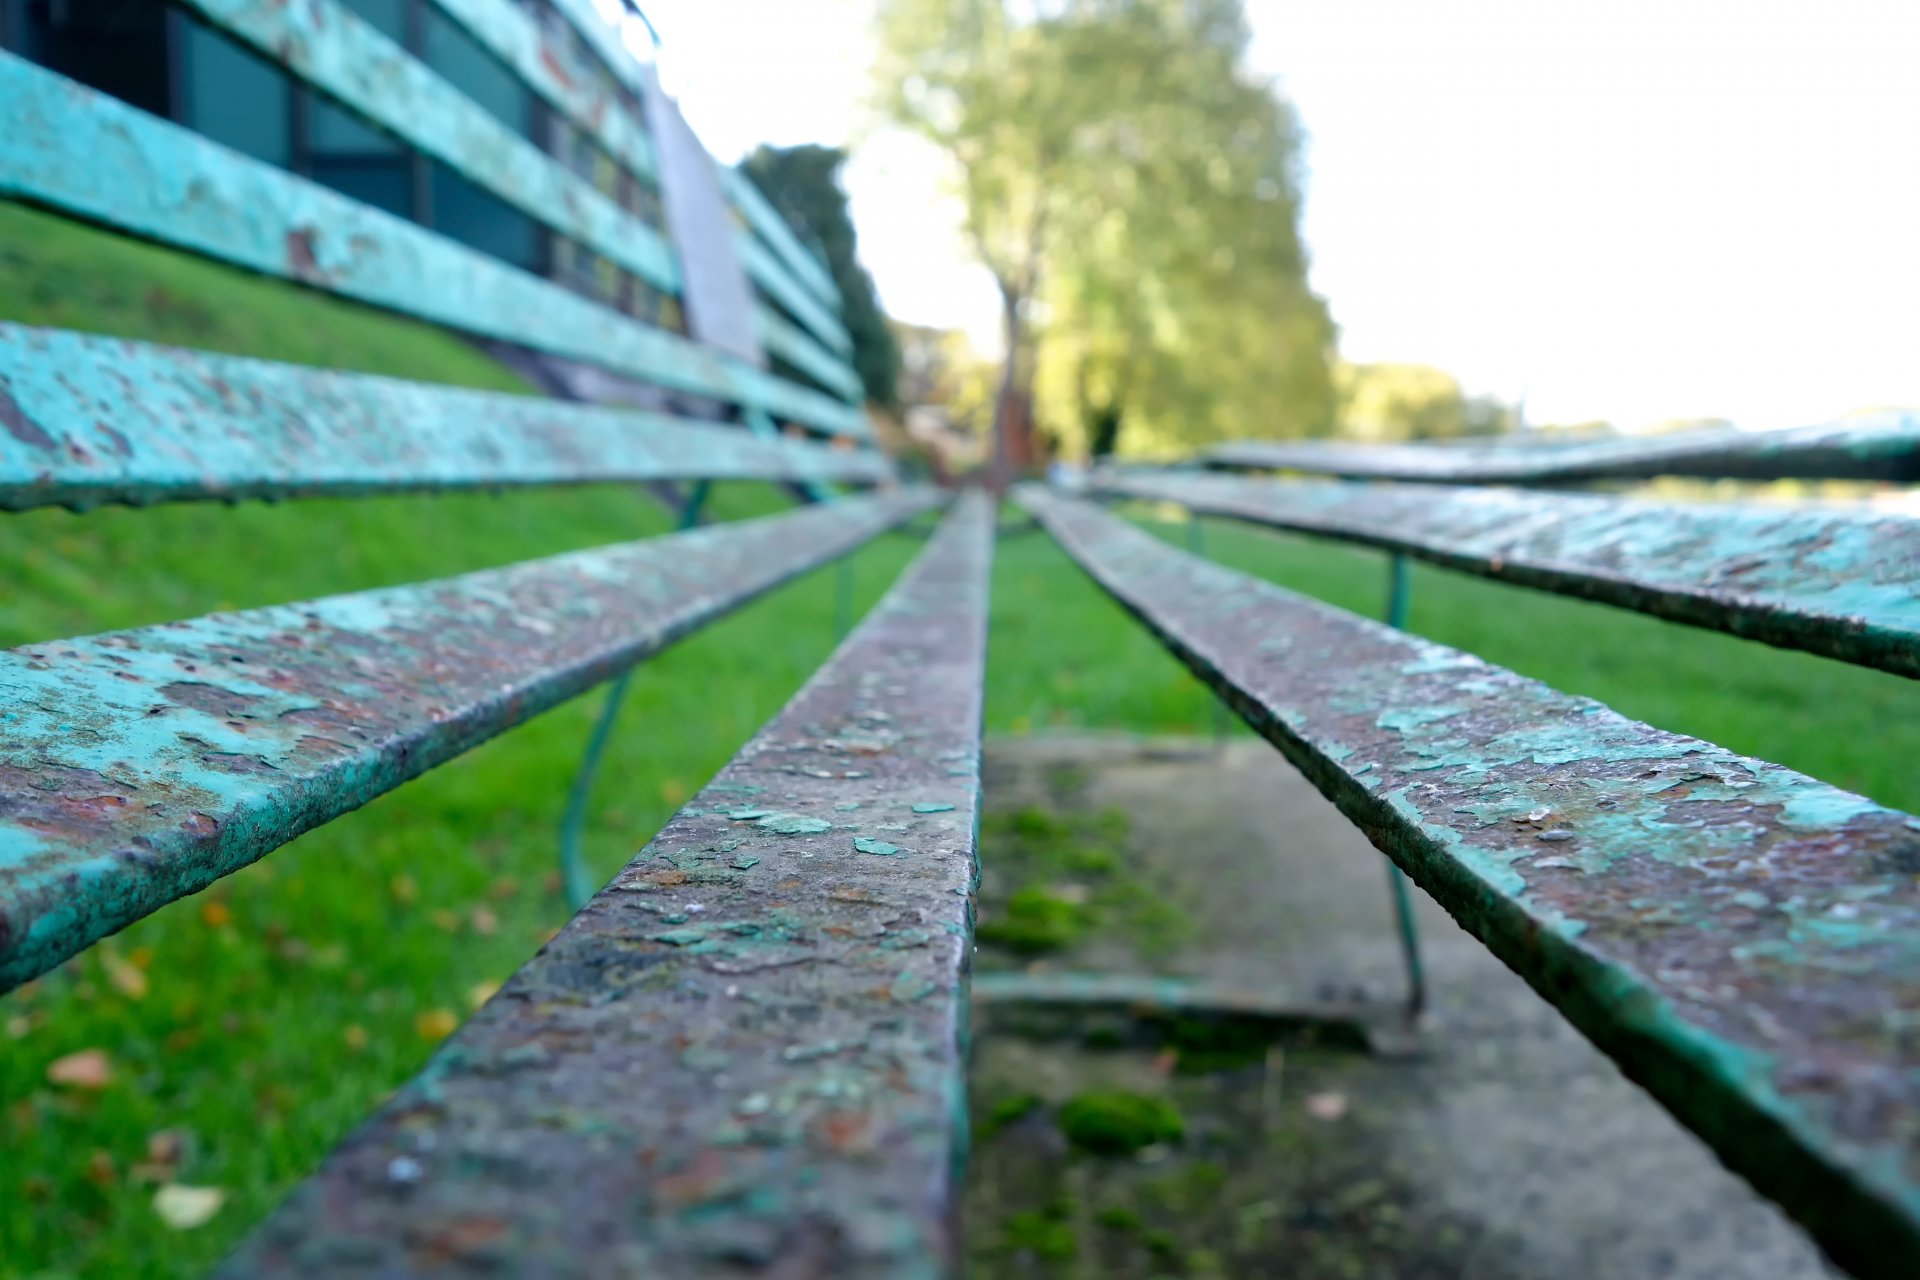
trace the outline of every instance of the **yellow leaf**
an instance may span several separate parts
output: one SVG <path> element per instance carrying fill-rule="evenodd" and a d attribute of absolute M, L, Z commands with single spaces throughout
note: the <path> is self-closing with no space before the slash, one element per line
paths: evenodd
<path fill-rule="evenodd" d="M 663 801 L 679 807 L 686 800 L 688 792 L 686 784 L 678 779 L 668 779 L 661 784 L 660 793 Z"/>
<path fill-rule="evenodd" d="M 343 1029 L 343 1039 L 348 1048 L 357 1052 L 365 1049 L 368 1043 L 368 1034 L 363 1026 L 352 1024 Z"/>
<path fill-rule="evenodd" d="M 422 1012 L 415 1019 L 416 1030 L 421 1038 L 430 1041 L 437 1041 L 444 1038 L 457 1028 L 459 1021 L 456 1015 L 450 1010 L 442 1008 Z"/>
<path fill-rule="evenodd" d="M 470 922 L 475 932 L 484 936 L 489 936 L 495 933 L 498 927 L 498 919 L 494 912 L 485 907 L 475 907 L 470 914 Z"/>
<path fill-rule="evenodd" d="M 148 978 L 141 968 L 111 952 L 102 952 L 102 960 L 109 982 L 118 990 L 132 1000 L 143 1000 L 150 990 Z"/>
<path fill-rule="evenodd" d="M 106 1088 L 111 1082 L 113 1071 L 111 1060 L 103 1050 L 89 1049 L 64 1056 L 49 1064 L 46 1075 L 51 1083 L 73 1088 L 97 1091 Z"/>
<path fill-rule="evenodd" d="M 410 904 L 416 900 L 419 893 L 417 883 L 412 876 L 404 873 L 394 877 L 390 884 L 390 890 L 394 899 L 402 904 Z"/>
<path fill-rule="evenodd" d="M 204 923 L 210 927 L 224 927 L 232 923 L 232 913 L 226 903 L 218 900 L 208 900 L 201 905 L 200 914 Z"/>
<path fill-rule="evenodd" d="M 431 912 L 430 917 L 435 925 L 450 933 L 457 932 L 460 926 L 460 919 L 457 913 L 447 908 L 436 908 Z"/>
<path fill-rule="evenodd" d="M 218 1188 L 189 1186 L 180 1184 L 167 1184 L 158 1190 L 154 1199 L 154 1210 L 167 1226 L 176 1230 L 191 1230 L 204 1225 L 218 1212 L 224 1202 L 224 1191 Z"/>
<path fill-rule="evenodd" d="M 477 1010 L 498 992 L 502 984 L 494 981 L 484 981 L 474 985 L 467 994 L 470 1006 Z"/>

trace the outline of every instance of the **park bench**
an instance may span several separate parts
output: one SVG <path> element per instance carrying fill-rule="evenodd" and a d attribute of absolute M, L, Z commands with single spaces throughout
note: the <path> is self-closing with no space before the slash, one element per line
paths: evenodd
<path fill-rule="evenodd" d="M 649 409 L 498 395 L 0 324 L 0 505 L 8 509 L 662 481 L 693 483 L 733 478 L 798 482 L 820 499 L 793 513 L 405 586 L 46 644 L 0 653 L 0 991 L 36 977 L 125 926 L 639 661 L 773 587 L 943 505 L 938 531 L 883 601 L 786 708 L 227 1261 L 221 1275 L 934 1276 L 953 1272 L 980 773 L 980 714 L 993 503 L 898 485 L 861 413 L 830 277 L 742 177 L 691 171 L 640 72 L 584 1 L 435 0 L 573 136 L 586 135 L 625 173 L 617 202 L 336 0 L 189 0 L 193 16 L 629 276 L 625 290 L 594 299 L 0 52 L 0 194 L 555 360 L 583 381 L 611 377 Z M 1920 524 L 1843 510 L 1659 503 L 1554 488 L 1659 475 L 1920 480 L 1920 423 L 1904 420 L 1798 433 L 1553 447 L 1223 446 L 1187 469 L 1101 469 L 1078 493 L 1023 486 L 1014 498 L 1104 587 L 1336 803 L 1391 859 L 1854 1273 L 1910 1277 L 1920 1258 L 1920 821 L 1775 766 L 1643 725 L 1403 631 L 1408 557 L 1913 676 L 1920 673 Z M 1097 502 L 1143 501 L 1381 548 L 1393 557 L 1388 626 L 1307 600 L 1154 539 Z M 665 180 L 666 236 L 622 203 L 678 147 L 686 188 Z"/>

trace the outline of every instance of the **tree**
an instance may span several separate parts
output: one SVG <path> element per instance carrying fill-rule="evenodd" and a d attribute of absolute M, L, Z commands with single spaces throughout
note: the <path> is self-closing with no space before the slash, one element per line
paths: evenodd
<path fill-rule="evenodd" d="M 853 344 L 853 362 L 869 400 L 891 413 L 899 408 L 900 352 L 878 300 L 871 276 L 857 260 L 857 238 L 839 176 L 847 157 L 843 149 L 807 145 L 791 148 L 759 147 L 740 166 L 788 222 L 820 248 L 843 301 L 842 317 Z"/>
<path fill-rule="evenodd" d="M 1310 434 L 1331 428 L 1333 400 L 1328 364 L 1333 332 L 1324 305 L 1308 291 L 1298 229 L 1297 128 L 1269 85 L 1245 72 L 1248 32 L 1236 0 L 882 0 L 880 98 L 889 117 L 940 147 L 956 164 L 968 238 L 1000 290 L 1005 351 L 998 411 L 1000 446 L 1038 385 L 1053 429 L 1079 447 L 1108 451 L 1125 435 L 1157 446 L 1227 434 Z"/>
<path fill-rule="evenodd" d="M 1399 363 L 1340 364 L 1334 374 L 1340 398 L 1341 434 L 1370 441 L 1428 440 L 1491 435 L 1514 430 L 1518 423 L 1515 410 L 1491 398 L 1468 398 L 1455 377 L 1431 366 Z"/>

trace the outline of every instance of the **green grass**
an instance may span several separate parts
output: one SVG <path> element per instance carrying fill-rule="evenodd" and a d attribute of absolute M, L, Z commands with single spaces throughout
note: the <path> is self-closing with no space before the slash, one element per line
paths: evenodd
<path fill-rule="evenodd" d="M 0 1276 L 198 1276 L 391 1087 L 419 1067 L 445 1028 L 565 919 L 554 873 L 555 830 L 598 697 L 577 700 L 295 843 L 201 895 L 163 910 L 0 1005 Z M 627 489 L 599 487 L 565 491 L 91 513 L 34 512 L 0 519 L 0 644 L 6 645 L 441 575 L 668 529 L 667 513 Z M 1620 613 L 1420 570 L 1414 628 L 1660 724 L 1784 762 L 1906 808 L 1920 808 L 1920 786 L 1905 764 L 1920 755 L 1920 685 Z M 0 316 L 478 386 L 517 387 L 512 377 L 446 334 L 0 204 Z M 793 692 L 832 648 L 832 570 L 792 584 L 644 666 L 603 769 L 587 842 L 596 871 L 610 874 Z M 1020 734 L 1059 726 L 1206 733 L 1214 721 L 1208 695 L 1040 536 L 1005 539 L 996 571 L 987 714 L 989 729 Z M 1377 610 L 1385 585 L 1380 556 L 1209 524 L 1209 551 L 1224 562 L 1358 609 Z M 225 1207 L 200 1229 L 169 1231 L 152 1210 L 155 1175 L 226 1192 Z M 863 609 L 913 554 L 910 540 L 884 537 L 852 560 Z M 49 1063 L 88 1048 L 108 1054 L 114 1078 L 99 1092 L 49 1085 Z M 728 519 L 778 509 L 785 500 L 758 486 L 722 486 L 713 508 Z M 161 1133 L 180 1134 L 178 1161 L 156 1168 L 148 1146 Z M 1178 543 L 1184 527 L 1152 526 Z"/>

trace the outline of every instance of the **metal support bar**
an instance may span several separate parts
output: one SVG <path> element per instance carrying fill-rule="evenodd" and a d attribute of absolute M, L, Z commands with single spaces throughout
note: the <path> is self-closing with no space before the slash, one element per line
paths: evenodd
<path fill-rule="evenodd" d="M 1387 869 L 1408 984 L 1406 1018 L 1409 1026 L 1416 1022 L 1424 1011 L 1427 1001 L 1426 981 L 1410 885 L 1404 872 L 1389 859 Z M 1397 552 L 1389 557 L 1389 585 L 1386 619 L 1389 626 L 1402 631 L 1407 629 L 1412 588 L 1410 558 Z"/>

